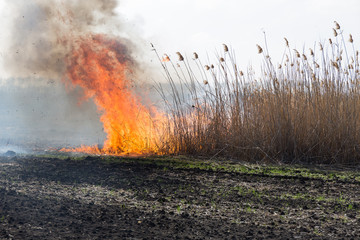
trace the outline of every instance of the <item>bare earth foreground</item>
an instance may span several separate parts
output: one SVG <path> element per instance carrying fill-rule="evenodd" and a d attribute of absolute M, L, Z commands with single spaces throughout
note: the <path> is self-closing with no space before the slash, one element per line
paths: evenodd
<path fill-rule="evenodd" d="M 222 160 L 211 161 L 182 158 L 123 158 L 90 156 L 86 157 L 76 157 L 46 155 L 41 156 L 17 156 L 0 158 L 0 239 L 244 239 L 260 239 L 264 238 L 277 239 L 360 239 L 360 173 L 359 168 L 336 170 L 332 170 L 327 167 L 311 167 L 243 165 Z"/>

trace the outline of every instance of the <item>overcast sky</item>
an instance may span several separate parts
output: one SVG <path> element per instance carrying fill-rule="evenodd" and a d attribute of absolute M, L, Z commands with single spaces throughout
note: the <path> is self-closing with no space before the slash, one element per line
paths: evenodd
<path fill-rule="evenodd" d="M 314 45 L 314 41 L 325 40 L 333 36 L 334 19 L 339 22 L 348 40 L 348 33 L 352 33 L 357 50 L 359 49 L 360 35 L 360 0 L 354 0 L 247 0 L 183 0 L 179 1 L 165 0 L 121 0 L 118 9 L 119 14 L 126 24 L 144 39 L 144 51 L 150 51 L 150 41 L 154 44 L 160 53 L 167 53 L 172 57 L 177 50 L 190 57 L 195 50 L 202 56 L 207 52 L 211 57 L 216 50 L 221 51 L 223 42 L 235 49 L 239 65 L 245 67 L 251 63 L 255 65 L 259 63 L 261 58 L 257 54 L 256 44 L 263 45 L 263 31 L 266 32 L 270 54 L 274 61 L 279 61 L 284 49 L 284 37 L 288 38 L 292 48 L 302 49 L 305 45 L 306 50 Z M 1 18 L 0 25 L 1 32 L 0 37 L 0 43 L 9 37 L 7 26 L 8 18 L 4 3 L 11 0 L 0 0 L 0 14 Z M 0 48 L 0 64 L 2 53 Z"/>
<path fill-rule="evenodd" d="M 261 60 L 257 54 L 256 43 L 263 45 L 263 31 L 266 32 L 270 54 L 274 60 L 281 57 L 284 47 L 284 37 L 287 37 L 292 47 L 302 49 L 305 43 L 306 50 L 314 45 L 314 41 L 326 40 L 333 35 L 334 20 L 338 21 L 344 31 L 344 35 L 348 40 L 348 34 L 352 33 L 357 49 L 359 49 L 360 35 L 360 0 L 354 0 L 245 0 L 183 0 L 179 1 L 163 0 L 122 0 L 118 11 L 136 28 L 142 33 L 146 41 L 153 42 L 159 50 L 173 55 L 177 51 L 185 52 L 190 56 L 193 51 L 206 52 L 213 55 L 215 49 L 222 50 L 221 44 L 225 43 L 235 49 L 239 64 L 246 65 L 251 62 L 255 64 Z"/>

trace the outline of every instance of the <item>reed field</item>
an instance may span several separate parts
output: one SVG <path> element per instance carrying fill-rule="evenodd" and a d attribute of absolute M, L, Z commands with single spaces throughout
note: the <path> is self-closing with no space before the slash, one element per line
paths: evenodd
<path fill-rule="evenodd" d="M 352 35 L 345 34 L 337 22 L 334 23 L 333 36 L 326 41 L 317 43 L 313 49 L 295 50 L 285 37 L 284 42 L 285 48 L 283 59 L 276 64 L 268 54 L 267 44 L 257 45 L 258 53 L 263 57 L 261 73 L 256 75 L 250 66 L 246 71 L 238 68 L 234 51 L 224 43 L 222 52 L 217 54 L 215 63 L 200 57 L 195 52 L 192 58 L 185 58 L 181 53 L 177 53 L 178 59 L 170 59 L 168 55 L 161 56 L 153 49 L 159 58 L 171 91 L 164 90 L 161 84 L 156 86 L 164 100 L 169 116 L 161 146 L 162 152 L 169 154 L 178 154 L 203 155 L 211 158 L 221 156 L 255 162 L 300 163 L 333 163 L 350 164 L 359 163 L 360 155 L 360 95 L 359 52 L 355 47 Z"/>

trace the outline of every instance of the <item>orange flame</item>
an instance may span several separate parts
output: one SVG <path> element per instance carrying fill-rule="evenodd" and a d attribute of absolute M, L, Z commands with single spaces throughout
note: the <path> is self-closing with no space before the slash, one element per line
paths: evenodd
<path fill-rule="evenodd" d="M 129 51 L 127 47 L 119 41 L 106 35 L 97 34 L 84 37 L 78 40 L 76 45 L 72 51 L 72 55 L 67 57 L 67 78 L 73 86 L 80 86 L 84 91 L 84 99 L 93 98 L 99 110 L 103 113 L 100 119 L 104 126 L 104 130 L 107 134 L 107 138 L 104 143 L 104 147 L 100 149 L 96 146 L 83 146 L 79 148 L 71 149 L 62 149 L 62 151 L 84 152 L 92 154 L 114 154 L 118 155 L 127 154 L 159 154 L 159 148 L 157 140 L 160 138 L 160 127 L 166 118 L 157 111 L 155 107 L 148 108 L 141 104 L 141 99 L 132 92 L 131 88 L 132 82 L 129 77 L 135 64 L 131 59 Z"/>

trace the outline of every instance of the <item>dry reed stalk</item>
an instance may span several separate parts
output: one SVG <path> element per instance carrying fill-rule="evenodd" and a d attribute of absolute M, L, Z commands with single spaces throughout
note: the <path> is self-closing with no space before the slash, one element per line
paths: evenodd
<path fill-rule="evenodd" d="M 181 154 L 194 154 L 210 156 L 225 156 L 244 160 L 255 161 L 330 163 L 352 163 L 360 158 L 360 80 L 358 52 L 353 48 L 353 59 L 348 59 L 345 44 L 334 44 L 330 41 L 328 46 L 319 43 L 320 49 L 315 61 L 315 50 L 310 49 L 311 59 L 295 50 L 295 55 L 289 53 L 284 64 L 274 65 L 270 58 L 263 54 L 263 71 L 260 79 L 256 79 L 250 67 L 246 75 L 238 69 L 235 58 L 225 45 L 226 58 L 221 58 L 216 67 L 212 64 L 202 65 L 199 57 L 194 57 L 199 64 L 197 71 L 178 53 L 179 59 L 182 63 L 180 70 L 164 67 L 165 75 L 170 83 L 172 100 L 166 100 L 169 114 L 169 124 L 167 136 L 162 139 L 163 152 Z M 334 35 L 341 26 L 335 22 Z M 257 44 L 258 53 L 264 53 L 263 49 Z M 175 79 L 180 80 L 180 85 L 175 84 Z M 290 44 L 285 37 L 286 48 Z M 353 43 L 351 34 L 349 42 Z M 328 48 L 331 54 L 325 53 Z M 344 49 L 345 57 L 341 56 Z M 163 91 L 162 96 L 166 95 Z"/>

